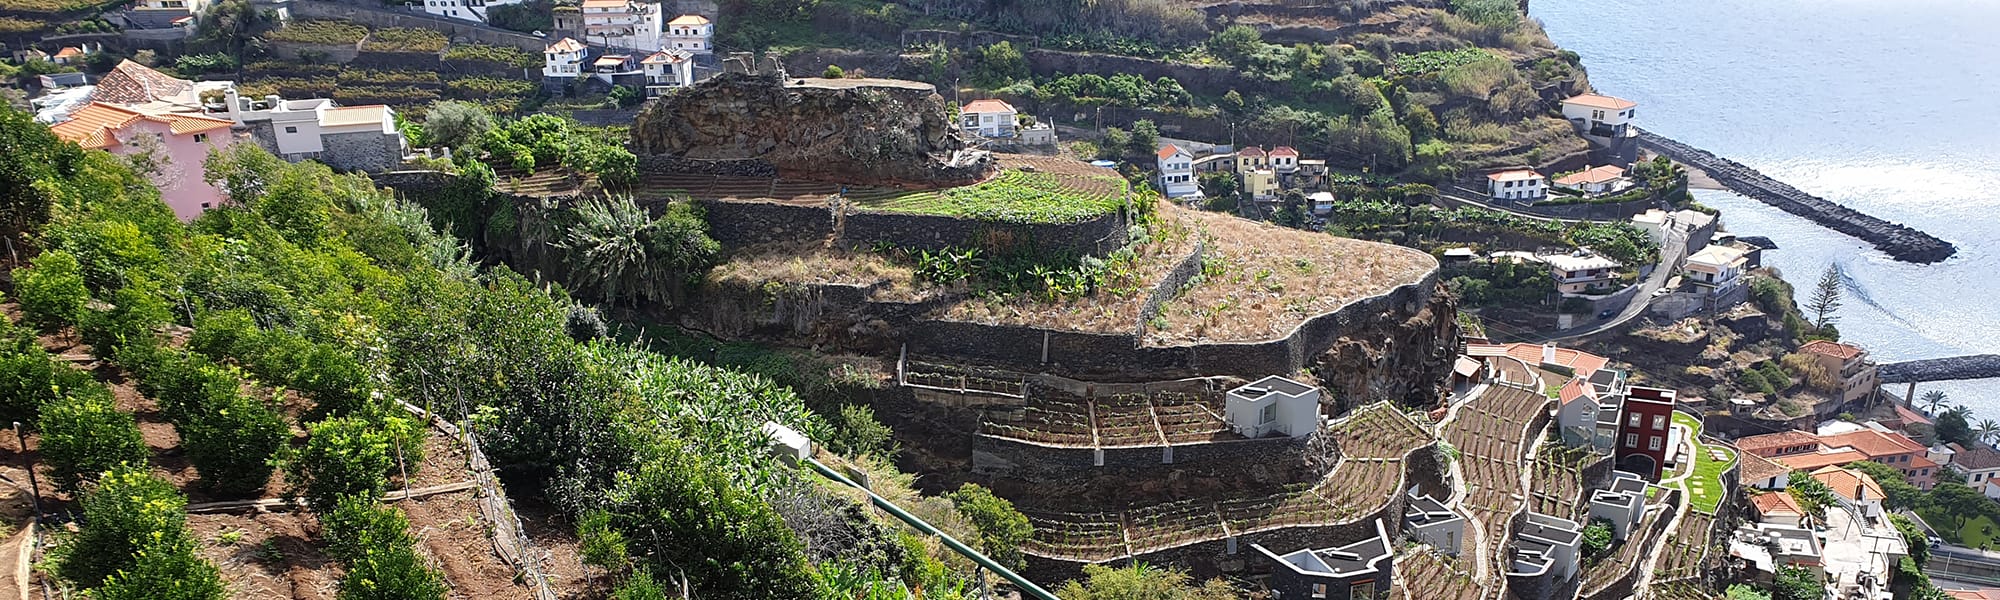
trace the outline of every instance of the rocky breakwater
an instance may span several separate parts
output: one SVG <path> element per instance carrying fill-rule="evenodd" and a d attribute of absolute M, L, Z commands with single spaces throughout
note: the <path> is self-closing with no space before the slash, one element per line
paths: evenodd
<path fill-rule="evenodd" d="M 781 74 L 726 73 L 650 103 L 631 127 L 632 145 L 638 154 L 668 156 L 687 161 L 751 161 L 769 164 L 780 177 L 853 184 L 935 187 L 967 184 L 984 178 L 995 168 L 993 159 L 984 152 L 972 151 L 950 119 L 947 103 L 930 84 L 902 80 L 789 78 Z"/>
<path fill-rule="evenodd" d="M 1731 190 L 1870 243 L 1896 260 L 1924 264 L 1943 261 L 1956 253 L 1955 245 L 1915 229 L 1868 215 L 1813 195 L 1764 175 L 1750 167 L 1642 129 L 1638 138 L 1642 147 L 1704 171 L 1713 179 Z"/>

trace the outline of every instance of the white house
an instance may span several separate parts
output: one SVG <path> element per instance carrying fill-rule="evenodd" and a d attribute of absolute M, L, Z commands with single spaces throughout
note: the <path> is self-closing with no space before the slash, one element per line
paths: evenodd
<path fill-rule="evenodd" d="M 1268 152 L 1268 156 L 1271 168 L 1278 173 L 1290 174 L 1298 171 L 1300 154 L 1297 150 L 1288 146 L 1279 146 Z"/>
<path fill-rule="evenodd" d="M 1709 245 L 1686 259 L 1685 274 L 1689 281 L 1695 285 L 1715 290 L 1728 289 L 1738 283 L 1747 263 L 1747 252 L 1740 248 L 1724 245 Z"/>
<path fill-rule="evenodd" d="M 1274 375 L 1229 391 L 1226 395 L 1226 419 L 1234 431 L 1246 437 L 1255 438 L 1273 434 L 1281 434 L 1293 437 L 1303 437 L 1316 431 L 1320 425 L 1319 412 L 1319 389 L 1283 377 Z"/>
<path fill-rule="evenodd" d="M 714 26 L 710 19 L 697 15 L 681 15 L 667 22 L 667 32 L 665 42 L 665 48 L 682 50 L 697 55 L 704 55 L 712 53 L 712 41 Z"/>
<path fill-rule="evenodd" d="M 1157 167 L 1162 192 L 1169 198 L 1178 198 L 1197 195 L 1200 193 L 1192 167 L 1193 157 L 1191 153 L 1173 144 L 1168 144 L 1157 150 Z"/>
<path fill-rule="evenodd" d="M 589 49 L 585 44 L 566 37 L 548 46 L 545 50 L 545 64 L 542 75 L 546 79 L 574 79 L 582 74 L 585 60 L 589 53 Z"/>
<path fill-rule="evenodd" d="M 999 99 L 983 99 L 970 102 L 960 109 L 961 128 L 967 132 L 985 137 L 1009 137 L 1013 135 L 1017 126 L 1017 110 L 1009 104 Z"/>
<path fill-rule="evenodd" d="M 664 25 L 661 4 L 636 0 L 583 0 L 580 7 L 586 41 L 608 46 L 650 51 L 663 49 Z"/>
<path fill-rule="evenodd" d="M 1547 179 L 1537 172 L 1529 169 L 1513 169 L 1489 174 L 1489 196 L 1494 199 L 1535 201 L 1546 197 L 1547 189 Z"/>
<path fill-rule="evenodd" d="M 1558 292 L 1565 294 L 1589 294 L 1610 290 L 1618 276 L 1619 263 L 1610 259 L 1587 253 L 1540 256 L 1541 261 L 1550 266 L 1552 276 Z"/>
<path fill-rule="evenodd" d="M 1564 100 L 1562 104 L 1562 114 L 1586 133 L 1601 137 L 1634 137 L 1638 133 L 1631 125 L 1635 117 L 1636 102 L 1613 97 L 1593 94 L 1584 94 Z"/>
<path fill-rule="evenodd" d="M 1556 186 L 1577 191 L 1589 195 L 1606 194 L 1618 192 L 1632 186 L 1624 168 L 1613 165 L 1601 165 L 1557 178 L 1554 182 Z"/>
<path fill-rule="evenodd" d="M 1419 494 L 1417 488 L 1413 487 L 1408 491 L 1404 514 L 1404 530 L 1409 536 L 1450 555 L 1457 556 L 1461 554 L 1465 519 L 1428 494 Z"/>
<path fill-rule="evenodd" d="M 518 4 L 523 0 L 421 0 L 420 4 L 426 13 L 446 17 L 484 23 L 488 21 L 490 8 L 505 5 Z"/>
<path fill-rule="evenodd" d="M 1602 519 L 1611 522 L 1615 540 L 1626 540 L 1643 517 L 1648 483 L 1638 475 L 1623 471 L 1613 471 L 1611 484 L 1607 488 L 1595 490 L 1590 495 L 1588 513 L 1591 520 Z"/>
<path fill-rule="evenodd" d="M 669 48 L 646 57 L 641 63 L 646 80 L 647 97 L 655 97 L 675 88 L 693 85 L 693 56 L 687 51 L 674 48 Z"/>
<path fill-rule="evenodd" d="M 1571 581 L 1580 569 L 1582 527 L 1574 521 L 1559 517 L 1532 512 L 1526 513 L 1526 521 L 1516 530 L 1512 556 L 1506 567 L 1506 574 L 1510 577 L 1529 578 L 1554 583 Z"/>
<path fill-rule="evenodd" d="M 1977 447 L 1956 454 L 1953 459 L 1953 468 L 1965 476 L 1966 485 L 1986 491 L 1989 497 L 2000 498 L 2000 489 L 1989 487 L 1989 483 L 2000 482 L 2000 453 L 1984 447 Z"/>

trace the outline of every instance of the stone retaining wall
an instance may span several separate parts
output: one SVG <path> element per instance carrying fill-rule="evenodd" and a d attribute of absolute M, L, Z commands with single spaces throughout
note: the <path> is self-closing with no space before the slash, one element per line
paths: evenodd
<path fill-rule="evenodd" d="M 1954 245 L 1918 230 L 1868 215 L 1802 191 L 1790 185 L 1773 179 L 1745 165 L 1641 129 L 1638 139 L 1642 147 L 1704 171 L 1713 179 L 1734 191 L 1870 243 L 1897 260 L 1924 264 L 1942 261 L 1957 253 Z"/>

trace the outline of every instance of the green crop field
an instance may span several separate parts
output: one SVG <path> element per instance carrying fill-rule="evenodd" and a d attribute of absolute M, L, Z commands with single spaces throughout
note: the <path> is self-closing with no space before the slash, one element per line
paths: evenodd
<path fill-rule="evenodd" d="M 1016 223 L 1075 223 L 1098 217 L 1120 209 L 1129 190 L 1123 180 L 1113 176 L 1088 177 L 1010 170 L 988 181 L 973 185 L 943 190 L 908 192 L 889 190 L 848 194 L 847 198 L 860 207 L 890 212 L 945 215 L 985 221 Z"/>

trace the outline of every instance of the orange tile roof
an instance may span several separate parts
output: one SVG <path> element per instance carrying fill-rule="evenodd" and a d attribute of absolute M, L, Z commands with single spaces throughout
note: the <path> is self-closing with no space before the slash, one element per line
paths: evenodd
<path fill-rule="evenodd" d="M 1576 104 L 1593 108 L 1612 110 L 1620 110 L 1635 107 L 1637 103 L 1619 98 L 1593 94 L 1585 94 L 1566 99 L 1564 103 Z"/>
<path fill-rule="evenodd" d="M 233 125 L 231 121 L 207 117 L 171 113 L 152 115 L 102 102 L 93 102 L 72 112 L 67 120 L 50 128 L 60 138 L 77 143 L 84 148 L 101 149 L 119 145 L 119 140 L 111 133 L 123 129 L 140 120 L 148 120 L 166 124 L 173 135 L 183 135 L 227 128 Z"/>
<path fill-rule="evenodd" d="M 1834 467 L 1860 461 L 1868 460 L 1868 456 L 1862 452 L 1850 449 L 1842 449 L 1784 456 L 1773 459 L 1795 470 L 1810 470 L 1828 467 Z"/>
<path fill-rule="evenodd" d="M 710 19 L 697 15 L 681 15 L 666 23 L 671 26 L 686 26 L 705 25 L 710 23 Z"/>
<path fill-rule="evenodd" d="M 1823 355 L 1845 360 L 1850 360 L 1862 355 L 1866 352 L 1858 346 L 1825 340 L 1815 340 L 1800 347 L 1799 352 Z"/>
<path fill-rule="evenodd" d="M 1156 153 L 1157 158 L 1162 159 L 1166 159 L 1180 153 L 1180 149 L 1176 146 L 1172 144 L 1166 144 L 1159 149 Z"/>
<path fill-rule="evenodd" d="M 228 128 L 233 125 L 232 121 L 202 116 L 176 114 L 167 114 L 148 118 L 153 120 L 166 122 L 169 126 L 171 133 L 178 135 L 183 135 Z"/>
<path fill-rule="evenodd" d="M 82 50 L 76 47 L 64 47 L 57 52 L 54 56 L 57 58 L 70 58 L 80 56 L 84 53 Z"/>
<path fill-rule="evenodd" d="M 1594 397 L 1588 393 L 1588 388 L 1584 383 L 1584 378 L 1572 378 L 1559 390 L 1559 404 L 1566 405 L 1575 400 L 1584 399 L 1595 401 Z"/>
<path fill-rule="evenodd" d="M 1574 374 L 1587 375 L 1608 365 L 1608 359 L 1589 353 L 1568 348 L 1556 347 L 1552 364 L 1570 368 Z M 1518 343 L 1506 345 L 1506 354 L 1531 365 L 1542 365 L 1543 346 L 1538 344 Z"/>
<path fill-rule="evenodd" d="M 677 64 L 689 60 L 692 55 L 684 51 L 676 49 L 669 49 L 656 52 L 643 60 L 641 64 Z"/>
<path fill-rule="evenodd" d="M 1265 150 L 1260 146 L 1250 146 L 1238 150 L 1237 155 L 1244 157 L 1261 157 L 1266 156 Z"/>
<path fill-rule="evenodd" d="M 961 113 L 977 114 L 988 113 L 1015 112 L 1014 107 L 999 99 L 982 99 L 970 102 L 961 109 Z"/>
<path fill-rule="evenodd" d="M 571 38 L 565 37 L 547 47 L 546 52 L 561 52 L 566 53 L 584 50 L 587 47 L 582 43 Z"/>
<path fill-rule="evenodd" d="M 178 96 L 191 90 L 194 85 L 191 81 L 175 78 L 127 59 L 100 78 L 91 95 L 91 100 L 124 104 L 143 104 L 163 98 Z"/>
<path fill-rule="evenodd" d="M 1534 179 L 1543 177 L 1538 172 L 1528 169 L 1514 169 L 1490 173 L 1488 176 L 1489 180 L 1497 181 L 1520 180 Z"/>
<path fill-rule="evenodd" d="M 1291 147 L 1287 146 L 1277 146 L 1269 152 L 1269 155 L 1274 157 L 1279 156 L 1290 156 L 1295 157 L 1299 155 L 1298 151 Z"/>
<path fill-rule="evenodd" d="M 1920 454 L 1911 456 L 1907 469 L 1916 469 L 1931 468 L 1939 466 L 1934 460 L 1928 459 L 1926 455 Z"/>
<path fill-rule="evenodd" d="M 1753 506 L 1760 515 L 1767 516 L 1779 515 L 1788 516 L 1805 516 L 1805 511 L 1788 492 L 1768 492 L 1753 495 L 1750 499 Z"/>
<path fill-rule="evenodd" d="M 1749 436 L 1736 440 L 1735 445 L 1743 451 L 1754 453 L 1761 450 L 1811 444 L 1816 446 L 1820 439 L 1813 434 L 1801 431 L 1792 430 L 1775 433 Z"/>
<path fill-rule="evenodd" d="M 1916 453 L 1921 455 L 1927 448 L 1905 435 L 1884 433 L 1870 429 L 1864 429 L 1831 436 L 1824 436 L 1820 438 L 1821 443 L 1829 447 L 1851 447 L 1867 455 L 1871 458 Z"/>
<path fill-rule="evenodd" d="M 1899 404 L 1893 406 L 1897 416 L 1907 425 L 1913 423 L 1933 424 L 1933 421 L 1929 417 Z"/>
<path fill-rule="evenodd" d="M 1810 473 L 1814 478 L 1826 484 L 1837 495 L 1850 500 L 1860 501 L 1865 499 L 1857 497 L 1857 490 L 1865 490 L 1867 499 L 1879 500 L 1884 499 L 1886 495 L 1880 485 L 1865 473 L 1833 466 L 1826 466 Z"/>
<path fill-rule="evenodd" d="M 1579 185 L 1608 182 L 1622 177 L 1626 174 L 1624 169 L 1615 165 L 1604 165 L 1588 169 L 1556 179 L 1555 182 L 1562 185 Z"/>
<path fill-rule="evenodd" d="M 1785 476 L 1793 469 L 1756 454 L 1748 452 L 1739 453 L 1740 462 L 1739 478 L 1743 481 L 1754 482 Z"/>

